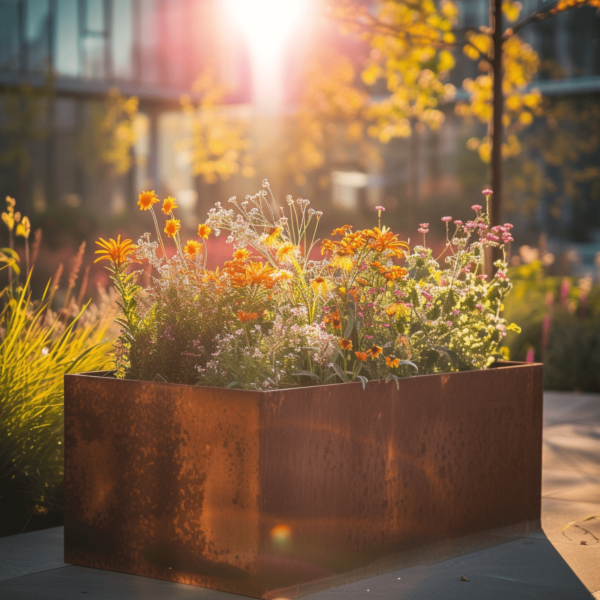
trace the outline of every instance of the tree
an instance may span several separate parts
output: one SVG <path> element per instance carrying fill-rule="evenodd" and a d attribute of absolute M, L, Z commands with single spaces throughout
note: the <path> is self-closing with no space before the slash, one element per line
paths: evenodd
<path fill-rule="evenodd" d="M 459 114 L 473 116 L 488 124 L 488 136 L 478 145 L 481 158 L 490 161 L 490 180 L 494 193 L 491 212 L 493 223 L 500 223 L 502 207 L 502 156 L 519 153 L 518 139 L 510 129 L 524 128 L 533 122 L 533 117 L 541 113 L 541 94 L 527 89 L 539 66 L 538 55 L 516 35 L 529 24 L 585 5 L 600 8 L 600 0 L 558 0 L 519 20 L 521 5 L 511 0 L 490 0 L 489 27 L 457 29 L 457 8 L 451 0 L 445 0 L 439 5 L 430 0 L 380 0 L 370 7 L 353 5 L 349 0 L 339 0 L 328 12 L 345 30 L 356 32 L 370 44 L 371 60 L 362 75 L 365 83 L 374 84 L 379 77 L 385 79 L 389 96 L 373 106 L 378 136 L 384 142 L 394 137 L 405 137 L 411 134 L 411 119 L 436 128 L 443 122 L 443 115 L 439 109 L 440 102 L 450 98 L 454 89 L 443 83 L 454 66 L 453 49 L 462 48 L 467 56 L 478 61 L 483 74 L 474 81 L 466 80 L 464 86 L 470 97 L 469 102 L 457 105 Z M 516 24 L 505 29 L 503 24 L 504 16 Z M 504 129 L 510 130 L 504 142 Z"/>

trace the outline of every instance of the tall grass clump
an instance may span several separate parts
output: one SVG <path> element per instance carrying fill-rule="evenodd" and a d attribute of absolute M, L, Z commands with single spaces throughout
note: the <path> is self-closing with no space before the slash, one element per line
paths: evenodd
<path fill-rule="evenodd" d="M 21 506 L 25 514 L 45 513 L 49 511 L 60 511 L 62 503 L 63 463 L 63 377 L 65 373 L 99 370 L 110 365 L 110 344 L 107 333 L 114 316 L 111 299 L 105 294 L 100 306 L 87 304 L 81 307 L 67 297 L 65 305 L 56 311 L 51 309 L 60 278 L 55 276 L 40 299 L 33 299 L 30 283 L 31 271 L 22 285 L 15 277 L 14 253 L 4 252 L 3 269 L 9 269 L 11 282 L 0 293 L 0 500 L 5 508 L 7 504 Z M 67 296 L 73 291 L 83 255 L 81 250 L 73 262 Z M 86 294 L 82 287 L 79 295 Z"/>

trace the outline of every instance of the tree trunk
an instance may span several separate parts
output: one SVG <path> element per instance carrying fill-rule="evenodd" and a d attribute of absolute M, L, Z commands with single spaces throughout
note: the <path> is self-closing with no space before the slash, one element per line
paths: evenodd
<path fill-rule="evenodd" d="M 493 33 L 492 67 L 493 73 L 493 116 L 490 133 L 492 137 L 491 172 L 490 171 L 491 187 L 494 193 L 491 199 L 490 220 L 492 225 L 501 225 L 502 203 L 502 150 L 503 128 L 502 120 L 503 116 L 504 101 L 502 85 L 503 79 L 503 44 L 502 35 L 503 31 L 502 14 L 502 0 L 490 0 L 489 17 L 490 23 Z"/>

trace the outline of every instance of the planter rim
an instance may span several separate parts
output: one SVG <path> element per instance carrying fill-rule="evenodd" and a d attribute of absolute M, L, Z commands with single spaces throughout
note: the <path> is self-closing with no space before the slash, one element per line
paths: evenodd
<path fill-rule="evenodd" d="M 311 386 L 302 386 L 286 388 L 278 388 L 270 390 L 251 390 L 236 388 L 232 388 L 213 386 L 204 386 L 188 384 L 172 383 L 164 381 L 124 379 L 120 381 L 134 383 L 149 383 L 157 385 L 184 387 L 201 389 L 216 390 L 220 390 L 237 393 L 266 394 L 280 393 L 290 390 L 302 390 L 328 388 L 335 386 L 358 386 L 363 384 L 359 381 L 334 383 L 332 384 L 323 384 Z M 504 369 L 528 367 L 543 367 L 543 363 L 533 362 L 509 361 L 497 361 L 489 367 L 482 369 L 476 369 L 465 371 L 455 371 L 421 375 L 416 375 L 405 378 L 401 378 L 398 382 L 402 381 L 428 377 L 453 376 L 464 376 L 470 373 L 479 373 L 500 368 Z M 108 371 L 96 371 L 77 373 L 66 373 L 64 377 L 84 377 L 104 379 L 115 379 L 113 370 Z M 374 384 L 385 384 L 385 379 L 367 381 L 366 386 L 370 386 Z M 396 380 L 391 380 L 387 383 L 392 383 Z"/>

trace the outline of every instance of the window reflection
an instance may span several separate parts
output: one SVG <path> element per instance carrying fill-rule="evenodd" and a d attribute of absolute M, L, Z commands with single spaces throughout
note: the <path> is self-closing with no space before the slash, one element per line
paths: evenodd
<path fill-rule="evenodd" d="M 133 58 L 133 23 L 132 0 L 119 0 L 113 3 L 112 12 L 112 56 L 113 74 L 116 78 L 129 79 L 133 77 L 132 56 Z"/>
<path fill-rule="evenodd" d="M 18 69 L 19 65 L 18 21 L 18 0 L 4 0 L 4 2 L 0 2 L 0 68 L 11 69 Z"/>
<path fill-rule="evenodd" d="M 76 77 L 79 73 L 79 52 L 78 45 L 79 41 L 78 20 L 78 0 L 57 0 L 56 9 L 55 62 L 55 68 L 58 74 Z"/>
<path fill-rule="evenodd" d="M 30 1 L 25 3 L 25 25 L 24 29 L 25 39 L 27 46 L 27 63 L 29 70 L 36 71 L 45 71 L 49 66 L 50 55 L 49 50 L 49 0 Z"/>

